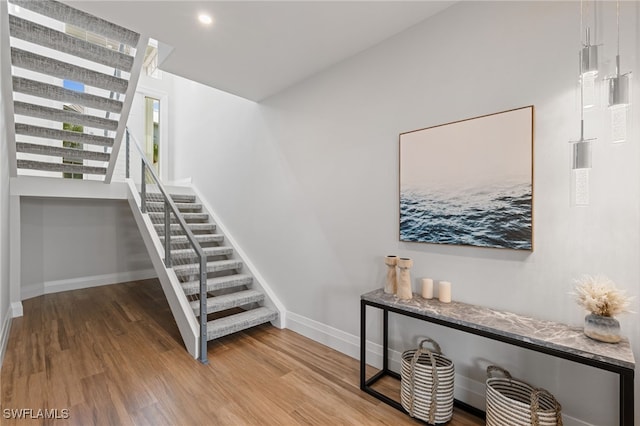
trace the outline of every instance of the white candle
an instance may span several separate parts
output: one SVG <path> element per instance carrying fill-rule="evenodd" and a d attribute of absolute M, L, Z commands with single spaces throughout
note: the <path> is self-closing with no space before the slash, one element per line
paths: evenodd
<path fill-rule="evenodd" d="M 426 299 L 432 299 L 433 297 L 433 279 L 427 278 L 423 278 L 422 281 L 422 297 Z"/>
<path fill-rule="evenodd" d="M 451 301 L 451 283 L 446 281 L 440 281 L 439 284 L 439 290 L 438 295 L 440 302 L 446 303 L 450 303 Z"/>

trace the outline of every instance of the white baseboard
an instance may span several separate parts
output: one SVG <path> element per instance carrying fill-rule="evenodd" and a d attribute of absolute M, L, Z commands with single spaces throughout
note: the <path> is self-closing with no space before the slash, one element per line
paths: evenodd
<path fill-rule="evenodd" d="M 41 283 L 24 286 L 21 290 L 21 298 L 24 300 L 43 295 L 66 291 L 120 283 L 153 278 L 158 277 L 154 269 L 143 270 L 108 274 L 62 280 L 48 281 Z"/>
<path fill-rule="evenodd" d="M 0 329 L 0 369 L 2 366 L 3 362 L 9 337 L 13 317 L 12 313 L 12 309 L 8 309 L 2 321 Z"/>
<path fill-rule="evenodd" d="M 319 322 L 291 312 L 287 312 L 286 328 L 358 360 L 360 359 L 360 338 L 356 336 Z M 455 374 L 455 384 L 454 397 L 474 407 L 486 411 L 486 391 L 485 384 L 461 375 Z M 382 345 L 367 340 L 366 360 L 368 364 L 378 368 L 382 368 Z M 394 350 L 389 350 L 389 369 L 397 372 L 401 371 L 401 353 Z M 581 420 L 563 414 L 563 425 L 568 426 L 594 426 Z"/>
<path fill-rule="evenodd" d="M 289 311 L 287 313 L 286 328 L 296 332 L 315 341 L 356 359 L 360 359 L 360 346 L 359 337 L 350 334 L 316 321 Z M 371 349 L 368 341 L 368 349 L 367 358 L 368 363 L 379 368 L 382 364 L 382 350 L 380 345 L 371 344 Z"/>

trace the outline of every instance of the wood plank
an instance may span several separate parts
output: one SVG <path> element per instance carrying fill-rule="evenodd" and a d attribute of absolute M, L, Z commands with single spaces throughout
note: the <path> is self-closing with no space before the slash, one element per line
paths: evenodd
<path fill-rule="evenodd" d="M 210 342 L 208 346 L 210 365 L 201 365 L 186 353 L 158 280 L 149 280 L 46 295 L 24 301 L 24 317 L 16 319 L 13 323 L 1 376 L 0 403 L 3 408 L 70 409 L 70 419 L 36 424 L 89 425 L 93 424 L 182 425 L 284 425 L 414 425 L 423 424 L 360 391 L 358 361 L 290 331 L 264 325 Z M 475 426 L 483 424 L 482 420 L 457 410 L 449 426 Z M 384 379 L 377 385 L 388 394 L 398 394 L 398 382 Z M 23 420 L 3 419 L 2 425 L 32 424 Z"/>

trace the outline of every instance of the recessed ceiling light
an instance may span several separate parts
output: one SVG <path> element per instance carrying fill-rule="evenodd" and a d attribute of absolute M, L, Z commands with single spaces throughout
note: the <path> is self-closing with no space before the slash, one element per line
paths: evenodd
<path fill-rule="evenodd" d="M 213 20 L 211 16 L 203 13 L 202 13 L 198 15 L 198 19 L 201 23 L 205 25 L 209 25 L 212 24 Z"/>

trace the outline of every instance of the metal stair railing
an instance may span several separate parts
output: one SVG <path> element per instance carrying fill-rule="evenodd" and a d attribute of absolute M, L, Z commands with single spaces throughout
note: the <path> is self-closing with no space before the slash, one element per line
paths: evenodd
<path fill-rule="evenodd" d="M 127 127 L 125 133 L 125 168 L 126 178 L 130 179 L 131 154 L 130 149 L 131 143 L 141 156 L 141 202 L 140 209 L 143 214 L 148 214 L 147 203 L 147 180 L 154 182 L 160 192 L 152 194 L 162 196 L 164 216 L 164 262 L 166 268 L 170 268 L 174 265 L 172 261 L 171 222 L 171 212 L 175 217 L 177 222 L 186 236 L 189 245 L 195 252 L 199 261 L 199 281 L 200 313 L 206 313 L 207 292 L 206 288 L 207 282 L 207 258 L 202 247 L 180 213 L 178 208 L 169 193 L 160 180 L 137 140 Z M 207 314 L 199 314 L 200 338 L 199 361 L 204 364 L 208 364 L 207 353 Z"/>

